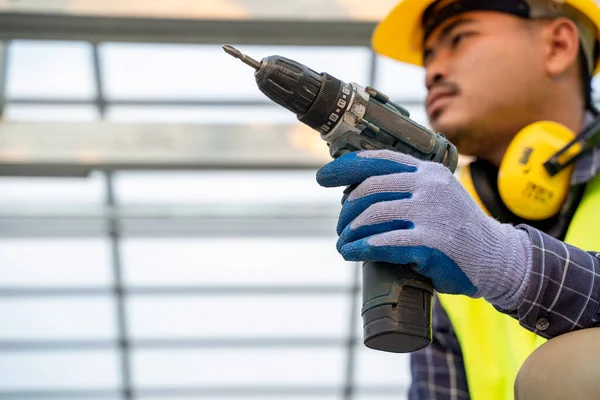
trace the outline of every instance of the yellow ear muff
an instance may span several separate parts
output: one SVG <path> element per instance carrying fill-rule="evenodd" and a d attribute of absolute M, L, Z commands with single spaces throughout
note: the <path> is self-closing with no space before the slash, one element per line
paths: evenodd
<path fill-rule="evenodd" d="M 546 161 L 575 137 L 574 133 L 563 125 L 549 121 L 541 121 L 529 125 L 517 133 L 510 144 L 501 163 L 498 175 L 498 189 L 501 197 L 507 208 L 516 215 L 522 218 L 532 220 L 541 220 L 549 218 L 559 212 L 568 194 L 573 165 L 567 167 L 554 176 L 550 176 L 542 164 Z M 579 143 L 568 150 L 560 159 L 567 159 L 581 151 L 581 147 Z"/>

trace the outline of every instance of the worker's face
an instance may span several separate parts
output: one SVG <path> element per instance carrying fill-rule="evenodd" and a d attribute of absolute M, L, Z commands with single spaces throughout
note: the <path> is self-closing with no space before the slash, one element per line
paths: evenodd
<path fill-rule="evenodd" d="M 524 124 L 536 102 L 537 85 L 541 84 L 544 75 L 543 66 L 536 54 L 535 36 L 527 33 L 526 21 L 507 14 L 491 12 L 471 12 L 456 16 L 442 23 L 424 42 L 424 61 L 428 93 L 426 108 L 433 129 L 446 135 L 457 147 L 460 153 L 477 156 L 483 156 L 500 146 L 506 147 L 512 137 Z"/>

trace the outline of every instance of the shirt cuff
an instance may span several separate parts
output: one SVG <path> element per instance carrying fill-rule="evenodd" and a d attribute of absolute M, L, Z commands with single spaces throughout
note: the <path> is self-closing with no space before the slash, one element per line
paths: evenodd
<path fill-rule="evenodd" d="M 545 338 L 551 338 L 571 331 L 598 325 L 600 298 L 600 260 L 597 253 L 590 253 L 569 245 L 542 232 L 528 225 L 518 225 L 516 228 L 525 230 L 529 235 L 532 245 L 532 266 L 524 299 L 516 310 L 498 310 L 516 318 L 523 327 Z"/>

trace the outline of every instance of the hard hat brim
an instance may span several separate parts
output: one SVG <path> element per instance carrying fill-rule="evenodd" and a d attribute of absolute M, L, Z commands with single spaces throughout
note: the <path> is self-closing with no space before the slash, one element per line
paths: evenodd
<path fill-rule="evenodd" d="M 422 66 L 422 45 L 421 40 L 422 36 L 421 19 L 424 12 L 430 4 L 434 3 L 437 0 L 404 0 L 399 2 L 377 26 L 372 36 L 372 46 L 375 52 L 387 57 L 403 62 L 415 65 Z"/>

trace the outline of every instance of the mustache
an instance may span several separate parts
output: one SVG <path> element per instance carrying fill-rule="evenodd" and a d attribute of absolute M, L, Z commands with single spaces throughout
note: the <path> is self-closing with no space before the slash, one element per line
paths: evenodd
<path fill-rule="evenodd" d="M 428 90 L 429 94 L 430 93 L 435 90 L 440 90 L 451 95 L 456 95 L 460 93 L 459 86 L 455 83 L 447 81 L 438 81 L 430 86 Z"/>

